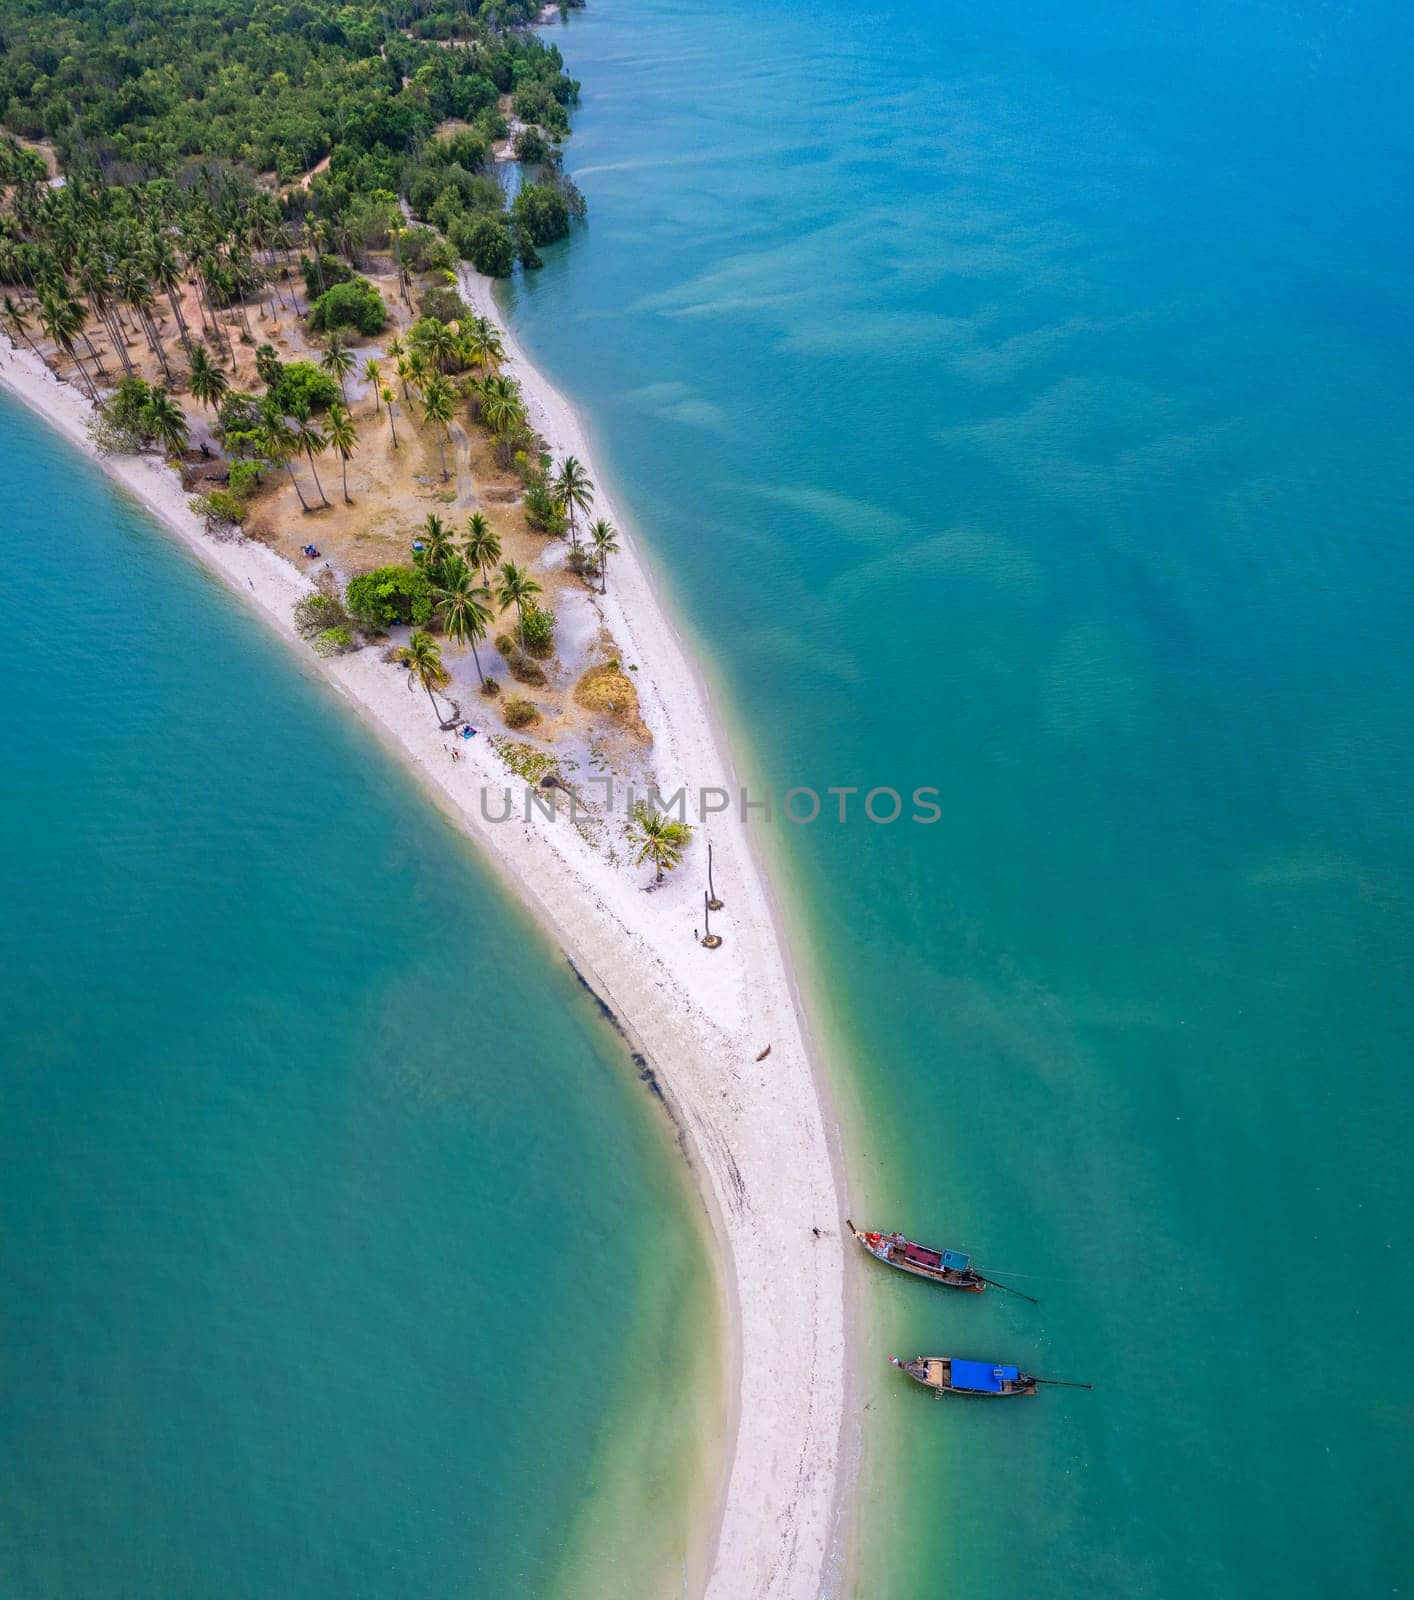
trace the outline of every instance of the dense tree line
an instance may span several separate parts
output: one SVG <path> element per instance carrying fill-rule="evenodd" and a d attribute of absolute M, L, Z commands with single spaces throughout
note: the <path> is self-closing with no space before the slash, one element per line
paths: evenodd
<path fill-rule="evenodd" d="M 169 179 L 186 189 L 199 173 L 219 169 L 272 189 L 283 185 L 282 217 L 298 229 L 317 219 L 335 248 L 357 261 L 362 251 L 384 248 L 401 220 L 401 200 L 484 271 L 508 272 L 516 259 L 535 264 L 535 248 L 563 236 L 583 202 L 559 169 L 559 149 L 578 90 L 556 49 L 525 28 L 534 0 L 485 0 L 480 6 L 446 0 L 390 7 L 316 0 L 115 0 L 83 5 L 41 0 L 0 0 L 0 125 L 24 138 L 50 141 L 66 171 L 124 187 Z M 501 109 L 507 95 L 517 122 L 517 154 L 538 164 L 546 197 L 530 215 L 507 213 L 491 150 L 511 129 Z M 440 139 L 436 131 L 449 121 L 459 126 Z"/>

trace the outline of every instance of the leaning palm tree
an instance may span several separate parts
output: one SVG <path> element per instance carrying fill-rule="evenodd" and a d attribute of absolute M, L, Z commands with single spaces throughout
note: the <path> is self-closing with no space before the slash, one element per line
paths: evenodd
<path fill-rule="evenodd" d="M 182 409 L 174 402 L 166 389 L 160 386 L 153 389 L 146 404 L 144 419 L 148 428 L 161 444 L 170 459 L 180 459 L 186 452 L 188 441 L 188 426 Z"/>
<path fill-rule="evenodd" d="M 691 830 L 689 825 L 652 810 L 642 801 L 634 809 L 628 832 L 631 842 L 637 846 L 636 863 L 640 865 L 650 861 L 655 867 L 655 882 L 660 883 L 665 871 L 672 870 L 680 863 L 683 851 L 690 837 Z"/>
<path fill-rule="evenodd" d="M 349 410 L 335 401 L 330 408 L 326 431 L 328 443 L 340 457 L 344 503 L 352 504 L 347 485 L 347 462 L 357 448 L 358 435 Z"/>
<path fill-rule="evenodd" d="M 601 580 L 601 594 L 606 593 L 607 579 L 607 559 L 610 554 L 619 552 L 620 547 L 617 542 L 616 531 L 608 521 L 601 517 L 594 522 L 589 530 L 589 536 L 599 568 Z"/>
<path fill-rule="evenodd" d="M 564 507 L 568 521 L 572 546 L 578 547 L 575 514 L 577 508 L 583 510 L 587 516 L 592 504 L 594 486 L 581 463 L 574 456 L 566 456 L 552 484 L 552 488 Z"/>
<path fill-rule="evenodd" d="M 476 387 L 479 397 L 481 418 L 495 434 L 505 434 L 525 420 L 525 410 L 519 387 L 514 379 L 496 373 L 482 380 Z"/>
<path fill-rule="evenodd" d="M 67 294 L 46 295 L 41 304 L 39 319 L 42 330 L 73 362 L 94 403 L 98 400 L 97 390 L 75 347 L 75 343 L 82 330 L 82 315 Z"/>
<path fill-rule="evenodd" d="M 408 645 L 398 650 L 397 656 L 409 669 L 409 689 L 418 684 L 425 690 L 440 725 L 445 722 L 435 696 L 435 690 L 444 690 L 451 681 L 450 673 L 442 661 L 440 647 L 434 638 L 425 630 L 415 629 L 411 634 Z"/>
<path fill-rule="evenodd" d="M 375 399 L 375 415 L 379 415 L 381 396 L 381 368 L 377 359 L 371 357 L 365 360 L 362 371 L 362 376 L 371 388 Z"/>
<path fill-rule="evenodd" d="M 295 425 L 293 431 L 297 448 L 303 450 L 307 457 L 320 499 L 325 507 L 330 507 L 332 503 L 327 500 L 318 477 L 315 462 L 315 454 L 322 454 L 328 447 L 328 438 L 311 419 L 309 407 L 302 403 L 292 413 Z"/>
<path fill-rule="evenodd" d="M 204 347 L 199 344 L 190 345 L 190 371 L 189 382 L 192 395 L 207 408 L 217 408 L 229 391 L 230 383 L 224 371 L 212 360 Z"/>
<path fill-rule="evenodd" d="M 473 364 L 488 372 L 495 368 L 504 358 L 504 350 L 499 332 L 485 317 L 477 316 L 466 335 L 466 347 L 468 355 Z"/>
<path fill-rule="evenodd" d="M 542 592 L 541 585 L 529 575 L 528 570 L 506 561 L 500 569 L 500 581 L 497 587 L 496 600 L 502 612 L 512 605 L 516 607 L 518 635 L 522 652 L 525 648 L 523 625 L 525 605 Z"/>
<path fill-rule="evenodd" d="M 393 410 L 394 396 L 391 387 L 387 385 L 383 385 L 380 390 L 381 396 L 389 422 L 394 450 L 399 449 Z"/>
<path fill-rule="evenodd" d="M 328 345 L 320 359 L 319 365 L 324 372 L 336 378 L 345 408 L 348 404 L 345 383 L 347 374 L 353 370 L 355 363 L 355 357 L 344 345 L 338 332 L 330 333 Z"/>
<path fill-rule="evenodd" d="M 471 565 L 480 569 L 483 583 L 489 587 L 489 566 L 499 561 L 501 556 L 501 541 L 483 513 L 474 511 L 468 519 L 467 536 L 462 548 L 466 561 Z"/>
<path fill-rule="evenodd" d="M 462 645 L 470 645 L 481 685 L 486 688 L 486 680 L 480 664 L 477 644 L 486 637 L 494 615 L 488 603 L 491 597 L 486 587 L 476 584 L 472 573 L 459 559 L 445 569 L 442 585 L 434 591 L 434 604 L 447 636 Z"/>
<path fill-rule="evenodd" d="M 3 310 L 0 314 L 14 338 L 23 339 L 33 352 L 42 359 L 42 353 L 34 341 L 29 330 L 30 326 L 28 311 L 26 307 L 16 302 L 9 294 L 3 296 Z"/>
<path fill-rule="evenodd" d="M 299 449 L 297 437 L 274 402 L 267 401 L 262 406 L 261 421 L 258 433 L 258 443 L 261 454 L 270 461 L 284 468 L 297 492 L 303 510 L 306 514 L 311 510 L 290 462 Z"/>
<path fill-rule="evenodd" d="M 442 477 L 445 482 L 450 475 L 447 469 L 445 453 L 445 441 L 449 434 L 449 426 L 453 415 L 454 393 L 449 383 L 438 373 L 429 379 L 424 392 L 422 407 L 425 420 L 436 425 Z"/>

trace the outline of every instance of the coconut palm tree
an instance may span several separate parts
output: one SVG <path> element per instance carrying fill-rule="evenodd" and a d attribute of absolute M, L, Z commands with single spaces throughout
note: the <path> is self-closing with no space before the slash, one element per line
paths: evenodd
<path fill-rule="evenodd" d="M 513 379 L 497 374 L 483 379 L 476 387 L 479 396 L 481 418 L 495 434 L 504 434 L 525 420 L 525 410 L 518 383 Z"/>
<path fill-rule="evenodd" d="M 435 514 L 428 514 L 418 532 L 424 548 L 421 553 L 423 568 L 434 573 L 448 562 L 455 554 L 453 543 L 440 517 Z"/>
<path fill-rule="evenodd" d="M 504 350 L 499 332 L 485 317 L 477 316 L 466 336 L 467 353 L 473 364 L 488 372 L 495 368 L 504 358 Z"/>
<path fill-rule="evenodd" d="M 341 396 L 346 410 L 348 404 L 345 384 L 346 376 L 355 366 L 355 355 L 345 347 L 338 333 L 330 333 L 327 347 L 320 359 L 319 365 L 324 372 L 335 377 L 339 384 Z"/>
<path fill-rule="evenodd" d="M 572 546 L 578 547 L 575 514 L 577 508 L 583 510 L 587 516 L 592 504 L 594 486 L 581 463 L 574 456 L 566 456 L 552 484 L 552 488 L 564 507 L 568 519 Z"/>
<path fill-rule="evenodd" d="M 395 360 L 395 372 L 401 384 L 403 397 L 405 404 L 409 399 L 409 386 L 414 377 L 414 368 L 411 359 L 404 355 L 399 355 Z"/>
<path fill-rule="evenodd" d="M 371 388 L 375 399 L 375 415 L 379 415 L 382 389 L 381 382 L 381 368 L 379 362 L 373 357 L 365 360 L 361 375 Z"/>
<path fill-rule="evenodd" d="M 437 704 L 435 690 L 445 690 L 452 677 L 441 659 L 440 647 L 435 639 L 423 629 L 415 629 L 411 634 L 408 645 L 398 650 L 397 657 L 409 670 L 409 688 L 419 685 L 425 690 L 440 725 L 445 721 Z"/>
<path fill-rule="evenodd" d="M 42 359 L 42 353 L 31 336 L 28 309 L 14 300 L 9 294 L 3 296 L 3 319 L 13 336 L 24 341 L 36 355 Z"/>
<path fill-rule="evenodd" d="M 691 833 L 689 825 L 652 810 L 642 801 L 635 807 L 628 831 L 631 842 L 637 846 L 636 863 L 640 865 L 650 861 L 655 867 L 655 882 L 660 883 L 665 872 L 677 868 Z"/>
<path fill-rule="evenodd" d="M 272 462 L 284 467 L 296 489 L 303 511 L 307 514 L 311 509 L 302 493 L 302 489 L 293 471 L 291 462 L 299 447 L 296 435 L 273 401 L 267 401 L 262 405 L 259 435 L 259 447 L 262 455 Z"/>
<path fill-rule="evenodd" d="M 188 442 L 188 427 L 184 413 L 171 397 L 166 389 L 159 386 L 152 390 L 145 409 L 145 420 L 149 429 L 162 445 L 169 459 L 178 459 L 185 454 Z"/>
<path fill-rule="evenodd" d="M 330 507 L 332 503 L 327 500 L 318 477 L 315 462 L 316 453 L 322 454 L 328 446 L 328 438 L 311 419 L 309 408 L 302 402 L 292 413 L 295 425 L 293 431 L 297 449 L 303 450 L 307 457 L 320 499 L 325 507 Z"/>
<path fill-rule="evenodd" d="M 395 450 L 399 448 L 393 412 L 394 395 L 390 386 L 382 385 L 380 393 L 389 421 L 392 438 L 392 443 Z"/>
<path fill-rule="evenodd" d="M 489 587 L 489 566 L 499 561 L 501 556 L 501 541 L 483 513 L 474 511 L 468 519 L 466 540 L 463 546 L 463 553 L 468 564 L 480 569 L 483 583 Z"/>
<path fill-rule="evenodd" d="M 516 608 L 519 643 L 523 652 L 525 647 L 523 628 L 524 605 L 542 592 L 542 586 L 530 576 L 528 570 L 506 561 L 500 569 L 500 579 L 496 593 L 497 602 L 502 612 L 513 604 Z"/>
<path fill-rule="evenodd" d="M 470 645 L 481 685 L 485 688 L 486 680 L 480 664 L 477 643 L 485 639 L 494 614 L 487 603 L 491 598 L 487 588 L 476 584 L 473 575 L 464 563 L 456 559 L 445 569 L 442 585 L 434 590 L 434 604 L 447 636 L 459 644 Z"/>
<path fill-rule="evenodd" d="M 56 293 L 45 296 L 40 305 L 39 320 L 42 330 L 73 362 L 92 400 L 96 405 L 98 398 L 96 387 L 75 348 L 75 342 L 82 331 L 82 314 L 67 293 Z"/>
<path fill-rule="evenodd" d="M 619 552 L 620 547 L 617 542 L 616 531 L 608 521 L 601 517 L 594 522 L 589 530 L 590 539 L 599 568 L 601 579 L 601 594 L 606 593 L 607 577 L 607 559 L 610 554 Z"/>
<path fill-rule="evenodd" d="M 206 349 L 200 344 L 190 345 L 190 369 L 189 384 L 193 396 L 208 409 L 216 409 L 229 391 L 230 383 L 224 371 L 212 361 Z"/>
<path fill-rule="evenodd" d="M 345 406 L 336 402 L 331 405 L 326 430 L 328 443 L 340 457 L 344 503 L 352 504 L 347 485 L 347 462 L 357 448 L 358 434 L 350 414 Z"/>
<path fill-rule="evenodd" d="M 424 419 L 436 426 L 442 477 L 445 482 L 450 475 L 447 469 L 445 453 L 445 441 L 449 434 L 449 426 L 453 415 L 454 394 L 450 384 L 438 373 L 430 378 L 424 391 L 422 404 Z"/>

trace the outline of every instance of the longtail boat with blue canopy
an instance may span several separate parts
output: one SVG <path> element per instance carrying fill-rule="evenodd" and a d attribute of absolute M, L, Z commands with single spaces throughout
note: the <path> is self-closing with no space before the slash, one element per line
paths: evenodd
<path fill-rule="evenodd" d="M 1007 1397 L 1037 1394 L 1037 1380 L 1012 1365 L 945 1357 L 917 1357 L 907 1363 L 894 1356 L 889 1360 L 915 1381 L 930 1390 L 939 1398 L 946 1394 L 985 1397 Z"/>
<path fill-rule="evenodd" d="M 859 1229 L 847 1218 L 847 1226 L 864 1249 L 877 1259 L 904 1272 L 949 1287 L 980 1294 L 989 1282 L 973 1267 L 968 1254 L 948 1249 L 936 1250 L 909 1240 L 899 1233 L 880 1233 Z"/>

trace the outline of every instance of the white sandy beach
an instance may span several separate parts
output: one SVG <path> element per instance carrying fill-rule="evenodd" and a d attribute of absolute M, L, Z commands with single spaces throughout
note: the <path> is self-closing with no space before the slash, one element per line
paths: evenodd
<path fill-rule="evenodd" d="M 844 1208 L 827 1105 L 815 1072 L 785 945 L 746 826 L 735 808 L 698 827 L 681 869 L 650 894 L 650 869 L 612 864 L 564 818 L 522 817 L 521 788 L 484 737 L 469 741 L 455 764 L 423 696 L 408 694 L 405 673 L 373 648 L 327 662 L 317 659 L 294 631 L 291 608 L 310 583 L 281 557 L 257 542 L 215 542 L 189 510 L 176 474 L 152 457 L 120 457 L 102 464 L 340 689 L 407 760 L 544 922 L 644 1055 L 683 1134 L 719 1238 L 728 1293 L 734 1407 L 706 1593 L 710 1600 L 812 1600 L 841 1586 L 840 1498 L 845 1412 Z M 462 294 L 500 324 L 535 425 L 558 455 L 576 454 L 599 486 L 597 511 L 619 527 L 623 547 L 600 605 L 636 681 L 661 790 L 738 787 L 701 680 L 654 593 L 632 530 L 606 497 L 573 408 L 525 361 L 484 280 L 464 272 Z M 0 382 L 86 450 L 88 402 L 29 354 L 0 343 Z M 708 837 L 723 910 L 712 919 L 725 944 L 713 952 L 698 946 Z M 516 820 L 492 825 L 482 815 L 483 785 L 496 816 L 503 788 L 515 796 Z"/>

